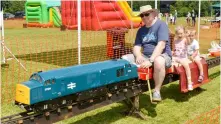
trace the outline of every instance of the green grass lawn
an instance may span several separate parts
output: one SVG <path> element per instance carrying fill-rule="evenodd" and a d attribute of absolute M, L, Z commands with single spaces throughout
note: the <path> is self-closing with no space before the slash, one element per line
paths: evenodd
<path fill-rule="evenodd" d="M 1 110 L 2 114 L 1 117 L 24 111 L 13 105 L 14 93 L 16 84 L 28 80 L 29 77 L 33 72 L 42 71 L 74 65 L 78 64 L 77 39 L 77 31 L 68 31 L 62 32 L 58 29 L 54 28 L 45 29 L 41 28 L 13 29 L 9 29 L 5 28 L 5 43 L 8 47 L 24 65 L 28 70 L 27 72 L 23 70 L 19 64 L 14 60 L 8 61 L 9 67 L 7 68 L 1 68 L 1 95 L 2 93 Z M 200 92 L 196 91 L 186 94 L 179 93 L 178 83 L 176 82 L 170 84 L 163 87 L 162 94 L 164 101 L 157 105 L 151 105 L 149 99 L 149 94 L 147 93 L 142 94 L 140 102 L 141 111 L 147 116 L 148 120 L 144 121 L 131 117 L 126 117 L 120 114 L 126 107 L 121 103 L 117 103 L 91 111 L 57 123 L 101 123 L 99 124 L 108 123 L 158 123 L 166 123 L 170 124 L 177 123 L 182 123 L 214 108 L 220 105 L 220 88 L 220 66 L 210 69 L 210 78 L 212 79 L 210 83 L 203 86 Z M 103 61 L 109 59 L 106 55 L 106 32 L 102 31 L 82 31 L 81 38 L 82 43 L 81 44 L 82 48 L 81 53 L 81 63 L 89 63 L 99 61 Z M 207 53 L 207 51 L 210 47 L 210 41 L 201 35 L 200 46 L 200 53 Z M 125 37 L 127 45 L 131 46 L 134 41 L 137 29 L 133 29 L 128 32 Z M 185 25 L 185 21 L 183 18 L 179 18 L 178 23 L 181 25 Z M 174 32 L 174 25 L 169 25 L 172 32 Z M 209 38 L 216 41 L 215 35 Z M 7 53 L 6 57 L 10 59 L 11 55 Z"/>

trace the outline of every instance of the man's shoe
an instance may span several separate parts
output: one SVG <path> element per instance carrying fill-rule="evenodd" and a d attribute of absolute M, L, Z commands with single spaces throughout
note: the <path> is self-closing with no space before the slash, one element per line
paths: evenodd
<path fill-rule="evenodd" d="M 155 91 L 154 90 L 153 95 L 152 99 L 153 97 L 153 102 L 158 102 L 162 101 L 162 99 L 160 93 L 159 93 Z"/>

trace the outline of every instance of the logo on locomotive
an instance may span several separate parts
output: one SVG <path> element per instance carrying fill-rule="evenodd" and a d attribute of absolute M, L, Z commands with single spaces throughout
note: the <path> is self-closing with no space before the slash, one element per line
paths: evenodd
<path fill-rule="evenodd" d="M 67 86 L 68 89 L 74 89 L 76 87 L 76 83 L 70 82 Z"/>

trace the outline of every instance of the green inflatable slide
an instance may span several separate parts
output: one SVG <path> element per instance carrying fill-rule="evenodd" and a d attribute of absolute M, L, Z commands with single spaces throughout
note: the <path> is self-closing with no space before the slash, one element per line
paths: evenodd
<path fill-rule="evenodd" d="M 61 16 L 60 11 L 58 7 L 52 7 L 52 9 L 51 7 L 49 11 L 50 15 L 49 13 L 50 17 L 50 21 L 54 26 L 59 27 L 62 25 Z"/>
<path fill-rule="evenodd" d="M 29 23 L 49 24 L 51 24 L 56 27 L 60 27 L 62 23 L 60 11 L 59 6 L 60 8 L 61 2 L 59 1 L 41 0 L 27 0 L 25 6 L 26 18 L 26 22 Z"/>

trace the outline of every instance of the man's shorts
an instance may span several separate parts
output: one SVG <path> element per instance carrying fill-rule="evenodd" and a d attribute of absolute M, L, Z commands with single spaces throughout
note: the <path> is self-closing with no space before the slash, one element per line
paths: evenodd
<path fill-rule="evenodd" d="M 166 53 L 159 55 L 162 56 L 165 60 L 165 66 L 166 68 L 170 68 L 172 64 L 172 58 Z"/>
<path fill-rule="evenodd" d="M 165 60 L 165 66 L 166 68 L 170 68 L 172 64 L 172 58 L 166 53 L 159 55 L 162 56 Z M 128 54 L 123 56 L 122 55 L 122 59 L 124 59 L 128 61 L 133 64 L 136 64 L 134 55 L 132 54 Z M 148 61 L 148 59 L 150 56 L 147 57 L 148 56 L 144 56 L 144 59 L 145 57 Z"/>

